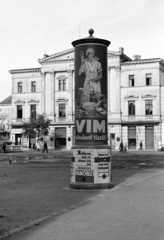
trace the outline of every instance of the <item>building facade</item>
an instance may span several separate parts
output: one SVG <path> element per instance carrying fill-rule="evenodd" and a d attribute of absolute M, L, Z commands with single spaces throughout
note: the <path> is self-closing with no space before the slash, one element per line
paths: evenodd
<path fill-rule="evenodd" d="M 10 138 L 11 125 L 12 109 L 12 97 L 10 96 L 8 97 L 1 102 L 0 103 L 0 142 L 3 141 L 9 140 Z"/>
<path fill-rule="evenodd" d="M 119 47 L 119 51 L 108 51 L 108 135 L 109 143 L 113 149 L 118 149 L 121 140 L 128 145 L 128 149 L 138 149 L 140 141 L 143 141 L 143 149 L 158 149 L 159 145 L 164 143 L 164 103 L 163 99 L 164 93 L 164 62 L 161 58 L 151 59 L 143 59 L 139 56 L 134 56 L 133 60 L 124 54 L 124 49 Z M 41 59 L 38 60 L 41 66 L 37 68 L 10 70 L 12 78 L 12 106 L 11 129 L 11 140 L 16 144 L 20 144 L 27 147 L 29 146 L 29 139 L 25 139 L 22 135 L 22 122 L 30 117 L 33 112 L 44 113 L 52 120 L 50 129 L 50 133 L 47 139 L 49 147 L 54 148 L 63 148 L 70 149 L 74 143 L 74 107 L 75 103 L 74 94 L 74 48 L 69 50 L 48 56 L 47 54 Z"/>

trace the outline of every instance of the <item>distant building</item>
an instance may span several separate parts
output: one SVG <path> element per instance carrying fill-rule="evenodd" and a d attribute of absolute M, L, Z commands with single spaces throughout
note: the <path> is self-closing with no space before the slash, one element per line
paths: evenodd
<path fill-rule="evenodd" d="M 118 149 L 120 140 L 127 143 L 129 149 L 138 149 L 140 141 L 143 140 L 143 149 L 157 149 L 159 142 L 164 143 L 164 62 L 161 58 L 147 59 L 141 59 L 141 55 L 135 55 L 133 60 L 124 54 L 124 49 L 119 47 L 119 51 L 108 51 L 108 121 L 109 143 L 113 149 Z M 10 70 L 12 77 L 12 107 L 11 130 L 11 140 L 17 144 L 22 143 L 28 146 L 29 140 L 24 140 L 22 136 L 22 121 L 28 119 L 34 112 L 45 113 L 52 121 L 50 132 L 50 136 L 47 138 L 49 146 L 57 148 L 60 147 L 70 149 L 74 142 L 74 52 L 74 48 L 69 50 L 48 56 L 47 54 L 42 58 L 38 60 L 41 66 L 40 68 L 33 68 Z"/>
<path fill-rule="evenodd" d="M 6 140 L 10 139 L 10 132 L 11 128 L 10 126 L 11 122 L 12 110 L 12 96 L 10 96 L 8 97 L 1 102 L 0 103 L 0 141 L 2 140 Z"/>

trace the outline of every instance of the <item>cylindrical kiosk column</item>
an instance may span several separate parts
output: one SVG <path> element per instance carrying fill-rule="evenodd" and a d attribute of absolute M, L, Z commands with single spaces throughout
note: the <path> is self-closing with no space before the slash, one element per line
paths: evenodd
<path fill-rule="evenodd" d="M 106 40 L 93 37 L 94 30 L 90 29 L 89 32 L 90 36 L 87 38 L 77 40 L 71 43 L 75 49 L 75 144 L 72 148 L 71 171 L 71 177 L 70 188 L 77 189 L 105 189 L 112 188 L 113 186 L 111 170 L 111 149 L 108 143 L 108 91 L 107 76 L 108 72 L 107 57 L 107 47 L 109 46 L 110 42 Z"/>

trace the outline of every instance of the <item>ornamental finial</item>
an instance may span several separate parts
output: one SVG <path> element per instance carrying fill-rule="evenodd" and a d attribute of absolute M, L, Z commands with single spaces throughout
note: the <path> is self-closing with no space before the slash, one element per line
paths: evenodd
<path fill-rule="evenodd" d="M 88 37 L 94 37 L 92 36 L 94 32 L 94 31 L 95 30 L 91 29 L 89 31 L 90 36 Z"/>

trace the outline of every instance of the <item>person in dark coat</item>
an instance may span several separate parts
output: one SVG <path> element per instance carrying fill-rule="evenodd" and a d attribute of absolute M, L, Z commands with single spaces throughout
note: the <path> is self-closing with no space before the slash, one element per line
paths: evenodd
<path fill-rule="evenodd" d="M 48 148 L 47 143 L 48 142 L 44 141 L 43 152 L 42 150 L 43 154 L 45 150 L 48 154 Z"/>
<path fill-rule="evenodd" d="M 3 141 L 2 146 L 2 153 L 6 153 L 6 145 Z"/>
<path fill-rule="evenodd" d="M 119 147 L 120 151 L 118 151 L 124 153 L 123 147 L 124 149 L 123 142 L 122 140 Z"/>
<path fill-rule="evenodd" d="M 141 140 L 140 145 L 139 151 L 140 149 L 142 151 L 143 144 Z"/>

